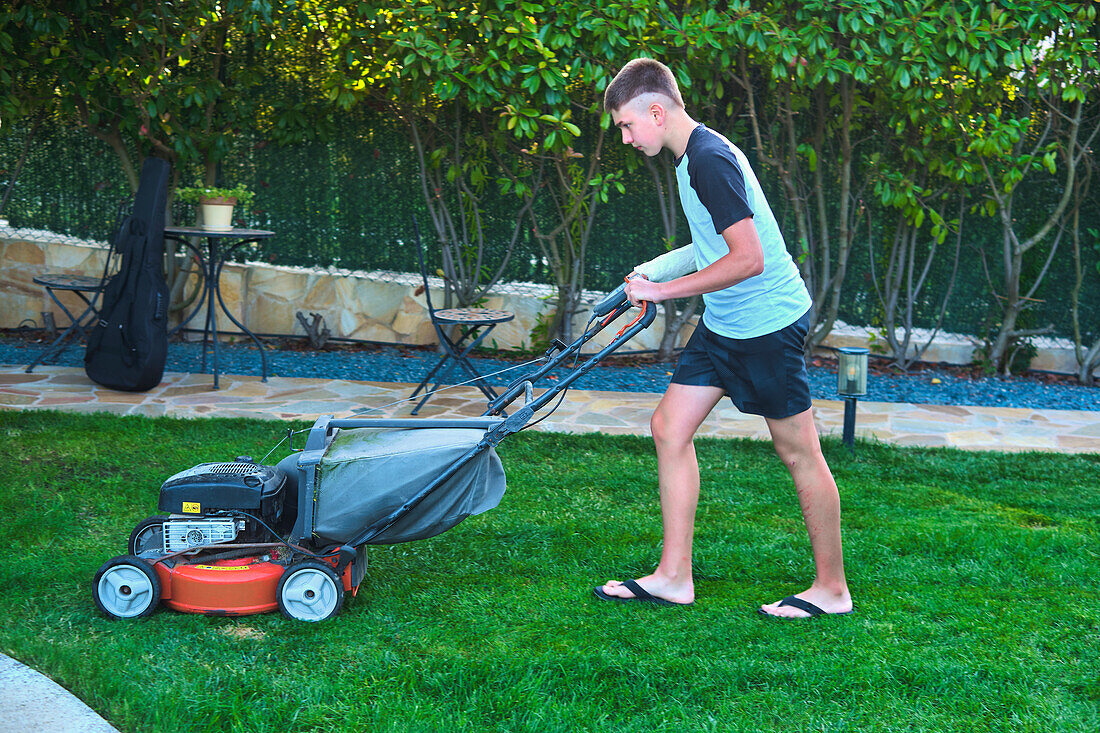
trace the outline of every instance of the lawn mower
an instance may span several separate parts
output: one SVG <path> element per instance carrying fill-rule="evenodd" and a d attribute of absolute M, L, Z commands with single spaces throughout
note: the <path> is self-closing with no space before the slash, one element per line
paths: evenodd
<path fill-rule="evenodd" d="M 92 581 L 95 606 L 111 619 L 149 616 L 161 604 L 180 612 L 222 616 L 242 616 L 278 610 L 288 619 L 321 622 L 338 614 L 348 593 L 355 596 L 367 570 L 366 545 L 402 543 L 431 537 L 499 504 L 506 487 L 505 472 L 494 448 L 507 436 L 538 423 L 533 418 L 599 362 L 653 322 L 656 310 L 650 303 L 604 347 L 581 363 L 581 347 L 631 308 L 621 286 L 595 305 L 586 331 L 569 346 L 556 340 L 532 371 L 514 380 L 487 408 L 482 417 L 454 419 L 320 417 L 307 432 L 303 448 L 268 466 L 243 456 L 228 461 L 203 463 L 173 475 L 161 485 L 158 508 L 166 513 L 140 521 L 130 535 L 127 554 L 108 560 Z M 690 244 L 635 268 L 653 280 L 663 281 L 695 269 Z M 563 366 L 569 370 L 537 397 L 533 392 L 537 382 Z M 525 403 L 507 416 L 504 412 L 522 395 Z"/>

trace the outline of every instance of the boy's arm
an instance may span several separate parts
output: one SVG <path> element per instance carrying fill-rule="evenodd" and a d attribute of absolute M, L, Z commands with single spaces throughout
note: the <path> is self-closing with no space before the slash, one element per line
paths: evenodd
<path fill-rule="evenodd" d="M 653 282 L 640 278 L 631 280 L 627 285 L 625 291 L 632 304 L 638 305 L 640 301 L 658 302 L 676 298 L 683 298 L 724 289 L 763 272 L 764 262 L 762 247 L 752 217 L 746 217 L 723 230 L 722 236 L 731 251 L 702 270 L 663 283 Z"/>

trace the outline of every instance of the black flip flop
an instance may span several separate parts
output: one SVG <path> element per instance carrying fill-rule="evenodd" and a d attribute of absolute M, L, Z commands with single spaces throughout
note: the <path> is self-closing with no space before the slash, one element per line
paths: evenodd
<path fill-rule="evenodd" d="M 817 606 L 805 600 L 792 595 L 781 600 L 778 605 L 781 606 L 790 606 L 799 609 L 808 613 L 810 618 L 814 618 L 826 615 L 850 615 L 852 611 L 835 613 L 829 613 Z M 767 612 L 761 608 L 757 610 L 760 615 L 770 618 L 798 618 L 796 617 L 784 617 L 775 615 Z"/>
<path fill-rule="evenodd" d="M 620 602 L 641 602 L 664 606 L 691 606 L 694 602 L 684 603 L 676 602 L 654 596 L 641 587 L 635 580 L 627 580 L 621 584 L 635 595 L 629 598 L 610 595 L 603 591 L 602 586 L 598 586 L 594 588 L 595 595 L 602 600 Z"/>

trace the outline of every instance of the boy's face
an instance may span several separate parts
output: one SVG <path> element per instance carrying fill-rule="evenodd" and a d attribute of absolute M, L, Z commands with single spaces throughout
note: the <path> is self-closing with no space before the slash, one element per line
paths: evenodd
<path fill-rule="evenodd" d="M 613 122 L 621 130 L 623 143 L 631 145 L 649 157 L 657 155 L 664 148 L 663 130 L 660 123 L 663 119 L 663 110 L 657 104 L 646 104 L 637 99 L 611 112 Z"/>

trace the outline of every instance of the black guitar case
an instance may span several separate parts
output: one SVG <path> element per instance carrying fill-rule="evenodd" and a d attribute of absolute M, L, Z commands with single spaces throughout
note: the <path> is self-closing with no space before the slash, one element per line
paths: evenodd
<path fill-rule="evenodd" d="M 167 354 L 167 329 L 168 289 L 163 273 L 163 237 L 170 166 L 164 159 L 150 157 L 145 159 L 131 214 L 124 220 L 117 234 L 116 246 L 121 258 L 120 270 L 110 278 L 104 290 L 98 320 L 89 335 L 84 361 L 86 373 L 90 379 L 109 388 L 126 391 L 146 391 L 159 384 L 162 378 Z"/>

